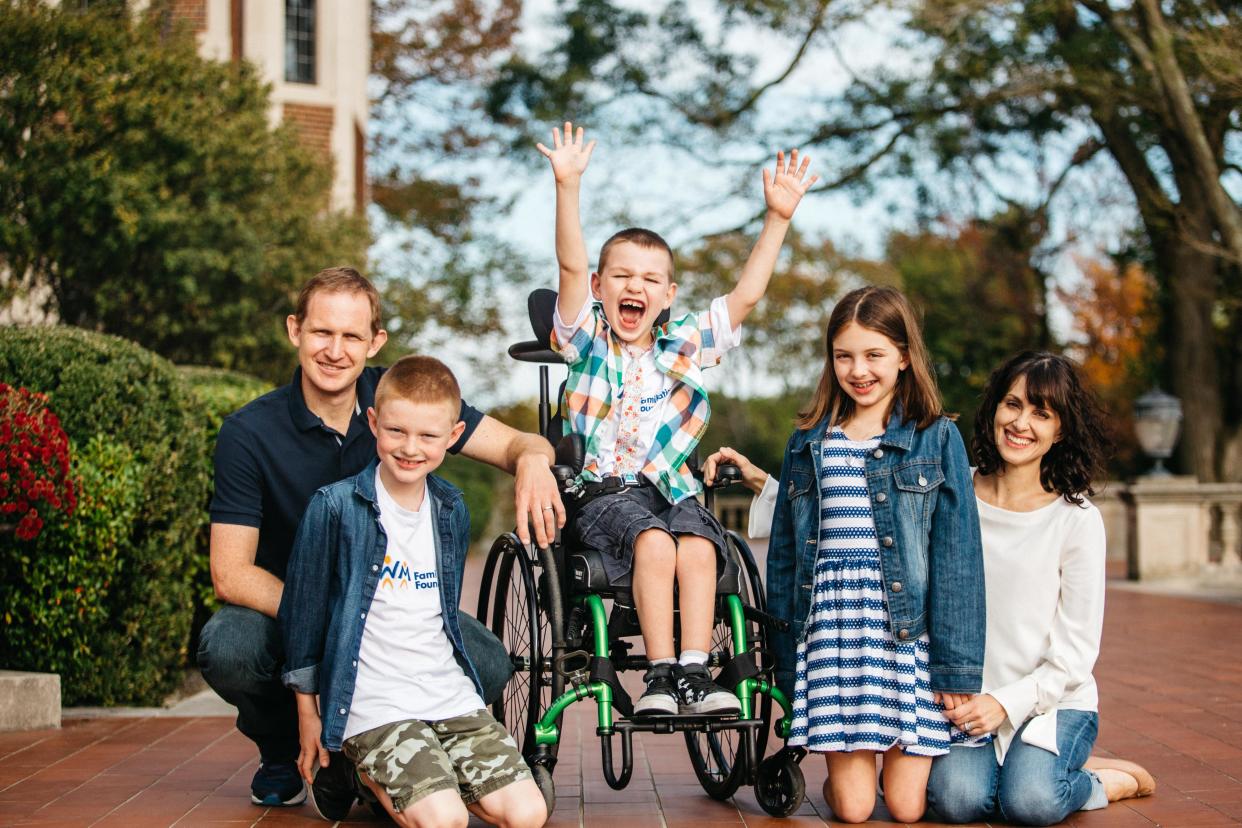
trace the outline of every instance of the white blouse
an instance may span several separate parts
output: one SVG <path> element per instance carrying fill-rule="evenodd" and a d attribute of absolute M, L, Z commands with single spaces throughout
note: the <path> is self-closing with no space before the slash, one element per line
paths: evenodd
<path fill-rule="evenodd" d="M 1030 718 L 1022 741 L 1056 753 L 1056 710 L 1061 709 L 1095 711 L 1098 707 L 1097 687 L 1092 672 L 1101 640 L 1105 593 L 1105 529 L 1099 510 L 1087 500 L 1079 507 L 1060 498 L 1032 512 L 1011 512 L 977 499 L 984 555 L 987 613 L 983 689 L 1004 706 L 1008 717 L 998 730 L 995 743 L 998 759 L 1002 761 L 1018 728 Z"/>

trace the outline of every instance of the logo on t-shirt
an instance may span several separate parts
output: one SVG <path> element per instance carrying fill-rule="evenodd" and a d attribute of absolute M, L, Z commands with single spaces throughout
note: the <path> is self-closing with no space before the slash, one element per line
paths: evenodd
<path fill-rule="evenodd" d="M 425 571 L 415 571 L 402 559 L 394 559 L 386 554 L 381 572 L 381 579 L 380 588 L 389 590 L 396 589 L 404 590 L 412 587 L 419 590 L 428 589 L 438 589 L 438 578 L 435 570 Z"/>
<path fill-rule="evenodd" d="M 641 397 L 640 402 L 640 413 L 647 413 L 654 409 L 657 405 L 669 395 L 671 388 L 664 388 L 658 393 L 651 396 Z"/>

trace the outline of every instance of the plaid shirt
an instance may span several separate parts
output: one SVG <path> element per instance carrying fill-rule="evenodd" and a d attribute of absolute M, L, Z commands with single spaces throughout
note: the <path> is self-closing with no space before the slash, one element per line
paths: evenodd
<path fill-rule="evenodd" d="M 702 484 L 692 476 L 687 461 L 707 428 L 710 412 L 709 400 L 702 383 L 702 369 L 718 364 L 721 356 L 716 341 L 729 342 L 729 333 L 717 338 L 712 328 L 710 312 L 684 315 L 655 329 L 655 363 L 660 371 L 675 381 L 664 410 L 667 414 L 653 438 L 642 472 L 671 504 L 700 494 Z M 596 302 L 566 344 L 553 332 L 550 343 L 570 367 L 562 406 L 571 432 L 585 435 L 587 463 L 577 481 L 600 481 L 598 427 L 613 415 L 614 393 L 622 387 L 624 367 L 621 341 L 612 336 L 601 305 Z"/>

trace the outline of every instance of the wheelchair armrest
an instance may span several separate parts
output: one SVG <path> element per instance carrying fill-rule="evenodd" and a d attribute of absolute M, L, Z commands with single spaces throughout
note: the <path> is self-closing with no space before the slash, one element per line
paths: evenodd
<path fill-rule="evenodd" d="M 585 464 L 585 440 L 582 434 L 569 433 L 564 435 L 555 447 L 555 464 L 552 470 L 558 481 L 562 481 L 562 473 L 556 469 L 565 469 L 569 472 L 567 480 L 571 480 L 581 472 Z"/>
<path fill-rule="evenodd" d="M 569 466 L 557 464 L 552 466 L 551 470 L 557 482 L 559 490 L 564 491 L 576 477 L 576 473 Z"/>
<path fill-rule="evenodd" d="M 735 483 L 741 482 L 742 478 L 741 468 L 732 463 L 722 463 L 717 466 L 714 480 L 710 488 L 719 489 L 727 487 Z"/>

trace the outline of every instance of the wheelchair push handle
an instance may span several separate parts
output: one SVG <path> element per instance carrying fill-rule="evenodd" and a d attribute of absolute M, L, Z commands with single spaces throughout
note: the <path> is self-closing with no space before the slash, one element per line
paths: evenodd
<path fill-rule="evenodd" d="M 716 471 L 714 479 L 710 486 L 711 488 L 718 489 L 724 488 L 736 483 L 742 482 L 742 472 L 739 466 L 733 463 L 721 463 L 716 467 Z"/>

